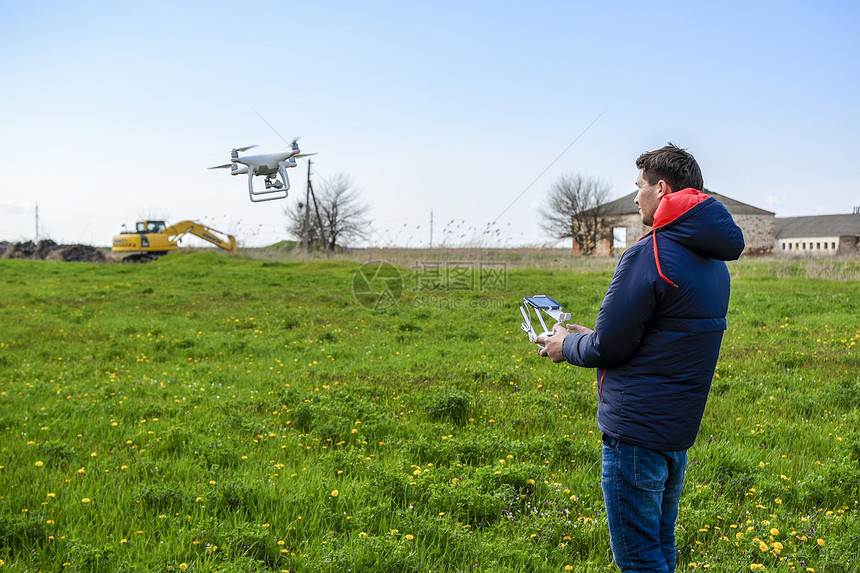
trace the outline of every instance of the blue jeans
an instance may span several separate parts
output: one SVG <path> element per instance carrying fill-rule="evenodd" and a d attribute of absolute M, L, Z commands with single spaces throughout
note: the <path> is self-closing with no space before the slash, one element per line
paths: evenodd
<path fill-rule="evenodd" d="M 602 484 L 610 534 L 610 544 L 615 562 L 622 572 L 673 572 L 676 563 L 675 526 L 687 463 L 687 451 L 657 451 L 624 443 L 603 434 Z"/>

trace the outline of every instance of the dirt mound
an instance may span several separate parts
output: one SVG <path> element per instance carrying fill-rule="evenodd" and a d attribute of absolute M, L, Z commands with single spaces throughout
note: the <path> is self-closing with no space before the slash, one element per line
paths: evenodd
<path fill-rule="evenodd" d="M 15 259 L 42 260 L 73 262 L 106 262 L 107 258 L 102 251 L 92 246 L 76 244 L 70 245 L 60 245 L 49 239 L 37 242 L 29 241 L 18 243 L 0 242 L 0 258 Z"/>

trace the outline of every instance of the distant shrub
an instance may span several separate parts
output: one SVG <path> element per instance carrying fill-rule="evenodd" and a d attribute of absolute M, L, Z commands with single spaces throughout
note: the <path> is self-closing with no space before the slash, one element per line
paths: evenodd
<path fill-rule="evenodd" d="M 854 500 L 860 496 L 860 467 L 846 459 L 843 461 L 837 460 L 821 467 L 821 471 L 810 480 L 798 486 L 801 491 L 800 499 L 804 503 L 806 508 L 821 508 L 832 504 L 834 500 Z"/>
<path fill-rule="evenodd" d="M 849 411 L 857 407 L 860 402 L 860 381 L 856 376 L 850 377 L 839 378 L 829 381 L 823 391 L 823 398 L 822 402 L 826 403 L 829 407 Z"/>
<path fill-rule="evenodd" d="M 214 489 L 207 497 L 207 503 L 214 511 L 225 510 L 233 511 L 242 510 L 252 512 L 257 503 L 257 496 L 255 490 L 251 487 L 241 483 L 231 482 L 217 483 Z"/>
<path fill-rule="evenodd" d="M 199 455 L 204 465 L 210 469 L 214 470 L 216 469 L 231 468 L 237 465 L 241 460 L 241 453 L 238 445 L 229 440 L 207 443 L 197 447 L 195 452 Z"/>
<path fill-rule="evenodd" d="M 297 429 L 303 432 L 307 432 L 312 429 L 316 416 L 316 409 L 313 403 L 304 402 L 292 409 L 291 416 L 291 424 Z"/>
<path fill-rule="evenodd" d="M 40 449 L 46 457 L 49 464 L 56 465 L 62 465 L 63 463 L 72 461 L 75 457 L 75 449 L 65 442 L 54 440 L 44 442 L 40 445 Z"/>
<path fill-rule="evenodd" d="M 423 402 L 423 406 L 430 419 L 434 421 L 449 420 L 456 424 L 463 424 L 468 420 L 471 409 L 471 397 L 466 393 L 457 389 L 450 389 L 438 393 L 427 398 Z"/>
<path fill-rule="evenodd" d="M 180 489 L 161 486 L 145 486 L 139 489 L 135 492 L 135 496 L 144 508 L 149 509 L 163 513 L 170 511 L 176 511 L 183 505 L 186 499 L 185 493 Z"/>
<path fill-rule="evenodd" d="M 116 567 L 114 560 L 114 552 L 113 548 L 106 546 L 98 547 L 90 545 L 79 540 L 75 539 L 69 543 L 69 570 L 75 573 L 94 573 L 124 571 L 128 571 L 127 566 Z"/>
<path fill-rule="evenodd" d="M 0 515 L 0 548 L 9 548 L 13 554 L 31 550 L 34 546 L 42 544 L 47 540 L 46 521 L 44 516 L 34 515 Z"/>

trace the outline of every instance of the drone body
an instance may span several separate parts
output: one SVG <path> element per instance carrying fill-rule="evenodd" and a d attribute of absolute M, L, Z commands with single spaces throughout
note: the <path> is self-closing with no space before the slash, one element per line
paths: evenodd
<path fill-rule="evenodd" d="M 286 198 L 290 185 L 286 169 L 297 166 L 295 159 L 315 154 L 301 154 L 296 138 L 292 142 L 290 148 L 282 152 L 267 154 L 240 156 L 239 154 L 257 146 L 236 148 L 231 151 L 231 163 L 208 168 L 211 169 L 230 168 L 231 175 L 248 174 L 249 199 L 253 202 L 267 201 Z M 255 176 L 265 177 L 265 190 L 254 190 L 253 180 Z"/>

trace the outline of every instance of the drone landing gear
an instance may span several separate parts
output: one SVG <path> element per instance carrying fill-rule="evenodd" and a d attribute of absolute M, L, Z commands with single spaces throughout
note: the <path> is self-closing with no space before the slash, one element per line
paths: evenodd
<path fill-rule="evenodd" d="M 266 176 L 264 181 L 265 187 L 265 191 L 258 191 L 254 189 L 253 182 L 254 175 L 249 171 L 249 197 L 252 202 L 261 202 L 287 198 L 290 185 L 285 171 L 280 171 L 274 178 L 270 175 Z"/>

